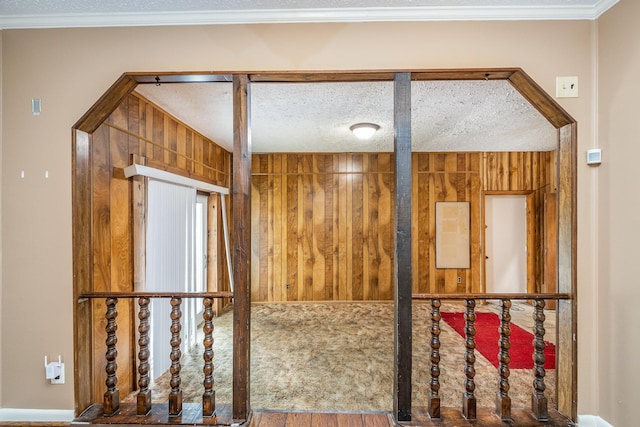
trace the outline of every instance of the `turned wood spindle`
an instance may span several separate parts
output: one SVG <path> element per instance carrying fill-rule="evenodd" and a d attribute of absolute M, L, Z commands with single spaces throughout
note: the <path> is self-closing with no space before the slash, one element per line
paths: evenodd
<path fill-rule="evenodd" d="M 431 329 L 431 347 L 430 360 L 431 364 L 430 373 L 431 374 L 428 405 L 428 412 L 431 418 L 440 418 L 440 399 L 439 395 L 440 381 L 439 383 L 440 369 L 439 365 L 440 359 L 440 335 L 441 331 L 440 326 L 441 315 L 440 313 L 441 301 L 438 299 L 431 299 L 431 318 L 432 322 Z"/>
<path fill-rule="evenodd" d="M 203 383 L 204 387 L 203 400 L 202 406 L 203 416 L 209 417 L 214 415 L 215 409 L 215 392 L 213 389 L 214 382 L 213 373 L 214 369 L 213 360 L 214 355 L 213 348 L 214 339 L 213 338 L 213 311 L 212 307 L 213 303 L 213 298 L 204 298 L 203 302 L 204 306 L 204 311 L 203 315 L 204 323 L 203 329 L 204 335 L 204 354 L 203 352 L 204 366 L 203 371 L 204 375 L 204 379 Z"/>
<path fill-rule="evenodd" d="M 511 331 L 510 324 L 511 320 L 510 309 L 512 302 L 506 298 L 502 303 L 501 319 L 499 329 L 500 334 L 499 345 L 500 350 L 499 355 L 499 365 L 498 369 L 499 375 L 499 390 L 496 397 L 496 411 L 498 416 L 503 420 L 511 420 L 511 399 L 508 393 L 510 388 L 509 381 L 510 369 L 509 371 L 510 355 L 510 337 Z"/>
<path fill-rule="evenodd" d="M 117 298 L 107 298 L 106 303 L 107 309 L 106 314 L 107 324 L 105 328 L 107 335 L 106 342 L 107 349 L 105 356 L 107 362 L 105 370 L 107 375 L 105 382 L 107 389 L 104 395 L 104 402 L 103 411 L 105 416 L 111 416 L 117 413 L 120 405 L 119 390 L 117 387 L 117 375 L 116 377 L 117 365 L 116 360 L 118 352 L 116 347 L 117 341 L 117 335 L 116 337 L 117 325 L 116 319 L 118 314 L 116 308 L 117 302 Z"/>
<path fill-rule="evenodd" d="M 150 327 L 149 320 L 150 314 L 149 307 L 150 299 L 146 297 L 142 297 L 138 299 L 139 310 L 138 317 L 140 322 L 138 327 L 139 337 L 138 343 L 139 348 L 138 358 L 140 363 L 138 369 L 139 377 L 138 381 L 139 391 L 137 395 L 137 415 L 147 415 L 151 409 L 151 391 L 149 388 L 150 379 L 149 375 L 150 369 L 149 361 L 150 353 L 149 347 L 150 341 L 149 333 Z"/>
<path fill-rule="evenodd" d="M 181 369 L 180 361 L 181 353 L 180 347 L 181 343 L 181 319 L 182 313 L 180 308 L 182 299 L 178 297 L 172 297 L 170 303 L 172 308 L 170 316 L 172 320 L 170 330 L 172 335 L 170 342 L 172 350 L 170 356 L 172 362 L 170 368 L 171 378 L 170 382 L 171 390 L 169 396 L 169 417 L 180 416 L 182 409 L 182 391 L 180 387 L 181 383 L 180 371 Z"/>
<path fill-rule="evenodd" d="M 533 386 L 534 390 L 532 394 L 532 412 L 539 421 L 549 421 L 547 399 L 544 394 L 546 388 L 544 380 L 546 374 L 544 366 L 546 361 L 544 352 L 545 346 L 544 335 L 545 333 L 544 322 L 546 318 L 544 312 L 545 300 L 535 300 L 533 317 L 534 323 L 534 339 L 533 341 L 534 353 L 533 357 L 534 361 L 534 377 Z"/>
<path fill-rule="evenodd" d="M 476 316 L 474 311 L 476 303 L 474 299 L 466 299 L 465 304 L 466 308 L 465 317 L 466 322 L 465 327 L 465 333 L 466 337 L 465 344 L 466 349 L 465 354 L 465 373 L 466 377 L 465 384 L 465 390 L 463 394 L 463 399 L 462 408 L 463 416 L 467 419 L 472 420 L 476 419 L 476 399 L 474 393 L 476 387 L 474 379 L 476 373 L 474 364 L 476 360 L 475 353 L 476 344 L 475 339 L 476 330 L 475 325 Z"/>

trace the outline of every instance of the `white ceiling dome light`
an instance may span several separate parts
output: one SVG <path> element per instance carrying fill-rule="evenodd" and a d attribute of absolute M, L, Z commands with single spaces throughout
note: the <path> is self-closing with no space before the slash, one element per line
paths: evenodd
<path fill-rule="evenodd" d="M 372 123 L 358 123 L 351 126 L 350 129 L 354 134 L 358 138 L 364 140 L 370 139 L 376 132 L 376 131 L 380 129 L 379 125 Z"/>

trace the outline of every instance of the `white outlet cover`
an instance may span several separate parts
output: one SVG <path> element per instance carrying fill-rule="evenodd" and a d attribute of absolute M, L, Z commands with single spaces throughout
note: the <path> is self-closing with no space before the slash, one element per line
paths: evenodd
<path fill-rule="evenodd" d="M 556 98 L 574 98 L 578 97 L 578 76 L 566 76 L 564 77 L 556 77 Z"/>

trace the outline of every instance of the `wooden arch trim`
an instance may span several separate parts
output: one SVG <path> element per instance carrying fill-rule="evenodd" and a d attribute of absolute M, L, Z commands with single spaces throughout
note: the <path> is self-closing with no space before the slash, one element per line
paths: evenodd
<path fill-rule="evenodd" d="M 88 134 L 92 134 L 109 116 L 128 95 L 134 90 L 138 83 L 131 75 L 124 73 L 80 119 L 73 127 L 76 130 L 82 131 Z"/>
<path fill-rule="evenodd" d="M 76 413 L 86 408 L 97 397 L 91 395 L 91 352 L 85 341 L 91 334 L 89 321 L 91 314 L 87 306 L 78 303 L 78 295 L 91 290 L 91 231 L 89 226 L 91 195 L 90 189 L 91 175 L 90 147 L 92 143 L 92 134 L 139 84 L 211 82 L 221 81 L 230 82 L 238 76 L 246 76 L 246 85 L 255 82 L 276 82 L 287 83 L 393 81 L 397 72 L 409 73 L 411 80 L 507 80 L 559 131 L 558 149 L 560 157 L 558 168 L 559 186 L 559 225 L 563 228 L 559 238 L 559 254 L 563 253 L 559 268 L 559 289 L 572 295 L 572 299 L 562 304 L 558 311 L 561 338 L 573 344 L 565 348 L 564 363 L 559 365 L 558 378 L 562 388 L 559 392 L 559 409 L 577 420 L 577 347 L 575 335 L 577 329 L 576 284 L 576 154 L 576 121 L 550 96 L 520 68 L 489 68 L 481 69 L 398 70 L 263 72 L 174 72 L 154 73 L 148 72 L 124 73 L 73 126 L 72 177 L 73 212 L 74 302 L 74 352 L 76 371 L 75 381 Z M 236 416 L 250 409 L 247 392 L 240 407 Z M 234 242 L 238 251 L 250 251 L 250 242 Z M 248 173 L 233 168 L 233 182 Z M 234 221 L 234 228 L 241 226 Z M 248 381 L 248 372 L 243 381 Z M 243 389 L 248 391 L 248 383 Z"/>
<path fill-rule="evenodd" d="M 73 128 L 90 134 L 94 132 L 129 94 L 133 91 L 138 84 L 214 82 L 219 81 L 232 81 L 232 76 L 240 74 L 248 74 L 249 82 L 298 83 L 386 81 L 394 81 L 395 71 L 364 71 L 282 72 L 261 72 L 257 73 L 237 72 L 198 72 L 180 73 L 174 72 L 152 73 L 146 72 L 124 73 L 76 123 Z M 557 130 L 576 121 L 529 76 L 520 68 L 493 68 L 486 69 L 409 70 L 412 80 L 422 81 L 433 80 L 508 80 Z"/>

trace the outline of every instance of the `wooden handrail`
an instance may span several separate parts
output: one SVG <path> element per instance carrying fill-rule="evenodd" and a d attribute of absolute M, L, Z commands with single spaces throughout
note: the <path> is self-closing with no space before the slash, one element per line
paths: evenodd
<path fill-rule="evenodd" d="M 411 299 L 418 300 L 429 300 L 433 299 L 448 300 L 461 300 L 472 299 L 476 300 L 480 299 L 495 300 L 503 300 L 507 299 L 514 300 L 570 300 L 574 298 L 568 293 L 484 293 L 414 293 Z"/>
<path fill-rule="evenodd" d="M 225 292 L 92 292 L 84 293 L 79 295 L 79 302 L 84 299 L 117 298 L 175 298 L 233 298 L 234 296 L 233 292 L 223 291 Z"/>

